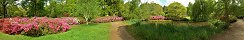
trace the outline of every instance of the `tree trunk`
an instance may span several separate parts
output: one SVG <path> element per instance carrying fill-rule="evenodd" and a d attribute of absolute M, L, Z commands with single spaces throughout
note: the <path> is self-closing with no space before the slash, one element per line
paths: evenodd
<path fill-rule="evenodd" d="M 0 4 L 2 4 L 4 13 L 3 14 L 4 18 L 8 17 L 7 16 L 6 13 L 7 15 L 7 8 L 6 7 L 8 3 L 7 4 L 6 0 L 2 0 L 4 1 Z"/>
<path fill-rule="evenodd" d="M 7 13 L 6 5 L 3 5 L 4 17 L 5 18 L 8 16 L 6 15 Z"/>
<path fill-rule="evenodd" d="M 85 19 L 87 26 L 88 24 L 88 19 L 85 15 Z"/>
<path fill-rule="evenodd" d="M 37 13 L 37 9 L 36 4 L 37 6 L 36 1 L 37 0 L 34 0 L 34 5 L 32 5 L 36 8 L 33 9 L 35 9 L 34 14 L 34 16 L 38 16 L 36 15 Z"/>

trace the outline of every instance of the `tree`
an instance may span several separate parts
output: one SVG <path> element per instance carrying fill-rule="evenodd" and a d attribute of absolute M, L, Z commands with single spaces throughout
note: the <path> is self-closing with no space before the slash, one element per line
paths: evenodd
<path fill-rule="evenodd" d="M 169 17 L 173 19 L 180 20 L 180 18 L 183 18 L 187 16 L 186 12 L 187 14 L 187 10 L 186 7 L 184 7 L 181 3 L 175 2 L 172 3 L 167 7 L 168 11 L 167 9 L 168 15 Z"/>
<path fill-rule="evenodd" d="M 150 15 L 151 16 L 164 15 L 163 8 L 163 7 L 158 4 L 154 3 L 144 3 L 140 5 L 140 12 L 139 16 L 143 19 L 147 19 Z"/>
<path fill-rule="evenodd" d="M 190 1 L 187 8 L 187 13 L 190 17 L 192 13 L 192 9 L 193 5 Z"/>
<path fill-rule="evenodd" d="M 167 7 L 168 6 L 163 6 L 164 13 L 167 14 L 168 14 L 168 11 L 166 10 L 168 10 Z M 165 16 L 166 16 L 166 15 L 165 14 Z"/>
<path fill-rule="evenodd" d="M 23 16 L 27 17 L 28 16 L 27 13 L 30 9 L 31 7 L 29 0 L 22 0 L 20 4 L 19 3 L 20 7 L 18 7 L 20 10 L 22 14 L 23 12 Z"/>
<path fill-rule="evenodd" d="M 140 14 L 139 11 L 140 13 L 139 8 L 140 0 L 132 0 L 124 4 L 124 9 L 125 7 L 124 14 L 123 12 L 122 17 L 124 17 L 126 19 L 137 19 L 141 16 L 137 16 Z"/>
<path fill-rule="evenodd" d="M 76 6 L 75 11 L 73 15 L 77 17 L 83 17 L 87 22 L 88 25 L 88 21 L 89 21 L 94 18 L 101 14 L 101 12 L 102 8 L 99 6 L 99 2 L 95 0 L 85 0 L 79 1 L 81 0 L 76 0 L 76 4 L 77 2 Z"/>
<path fill-rule="evenodd" d="M 215 16 L 218 16 L 220 20 L 227 22 L 229 22 L 233 20 L 236 20 L 229 17 L 234 16 L 234 14 L 237 14 L 240 10 L 239 11 L 240 6 L 239 8 L 240 3 L 237 3 L 241 0 L 219 0 L 216 5 L 216 8 L 218 7 L 220 8 L 216 9 L 216 11 L 215 10 L 216 14 Z"/>
<path fill-rule="evenodd" d="M 237 7 L 239 7 L 238 10 L 239 10 L 235 15 L 240 18 L 243 18 L 244 16 L 244 0 L 236 0 L 239 2 L 237 3 L 241 5 Z"/>
<path fill-rule="evenodd" d="M 3 9 L 1 5 L 0 8 L 0 18 L 2 18 L 4 16 L 2 10 L 3 12 L 2 8 Z"/>
<path fill-rule="evenodd" d="M 64 6 L 65 11 L 66 11 L 70 14 L 68 15 L 72 15 L 75 11 L 76 5 L 76 0 L 66 0 L 65 7 Z"/>
<path fill-rule="evenodd" d="M 50 14 L 46 16 L 53 17 L 63 17 L 64 16 L 64 12 L 66 12 L 67 10 L 67 12 L 71 10 L 71 9 L 66 8 L 66 6 L 73 6 L 71 5 L 66 5 L 70 3 L 67 3 L 68 2 L 73 1 L 71 2 L 76 2 L 72 0 L 65 1 L 67 2 L 65 3 L 64 1 L 66 0 L 57 1 L 59 0 L 51 0 L 49 1 L 50 3 L 51 4 L 46 6 L 48 7 L 45 7 L 45 10 Z"/>
<path fill-rule="evenodd" d="M 27 13 L 29 17 L 36 16 L 46 16 L 47 14 L 45 12 L 44 7 L 45 3 L 44 2 L 48 0 L 27 0 L 27 2 L 30 1 L 29 4 L 30 6 L 29 7 L 30 9 Z"/>
<path fill-rule="evenodd" d="M 215 0 L 195 0 L 195 2 L 192 7 L 192 10 L 191 17 L 193 21 L 207 21 L 209 18 L 209 16 L 212 12 L 213 14 L 214 8 L 215 3 L 214 5 L 215 1 Z"/>
<path fill-rule="evenodd" d="M 1 8 L 2 6 L 3 13 L 0 14 L 3 14 L 4 18 L 8 16 L 6 16 L 8 13 L 7 9 L 8 11 L 7 7 L 9 6 L 6 5 L 14 3 L 14 0 L 0 0 Z"/>
<path fill-rule="evenodd" d="M 47 0 L 22 0 L 20 4 L 18 4 L 18 7 L 20 5 L 20 7 L 17 8 L 21 9 L 20 12 L 22 12 L 27 15 L 24 15 L 30 17 L 37 16 L 47 16 L 46 9 L 45 11 L 44 6 L 47 4 L 45 2 L 49 1 Z"/>
<path fill-rule="evenodd" d="M 103 8 L 105 15 L 114 15 L 121 16 L 123 12 L 123 6 L 124 8 L 123 3 L 124 3 L 123 0 L 100 0 L 101 4 L 100 4 Z"/>
<path fill-rule="evenodd" d="M 14 3 L 10 4 L 9 3 L 7 8 L 8 10 L 7 9 L 8 13 L 7 16 L 10 17 L 15 17 L 19 16 L 23 17 L 25 14 L 26 13 L 22 12 L 22 9 L 18 7 L 19 3 L 18 5 L 15 1 Z"/>

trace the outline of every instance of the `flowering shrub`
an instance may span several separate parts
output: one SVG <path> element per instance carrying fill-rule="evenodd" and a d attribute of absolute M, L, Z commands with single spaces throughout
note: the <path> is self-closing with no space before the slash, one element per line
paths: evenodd
<path fill-rule="evenodd" d="M 105 17 L 101 17 L 94 20 L 94 22 L 99 23 L 109 22 L 118 21 L 122 21 L 123 19 L 123 17 L 113 16 L 107 16 Z"/>
<path fill-rule="evenodd" d="M 148 19 L 153 20 L 164 20 L 166 18 L 163 16 L 150 16 L 150 18 Z"/>
<path fill-rule="evenodd" d="M 45 34 L 49 34 L 61 32 L 65 32 L 70 29 L 70 25 L 78 24 L 78 22 L 76 18 L 69 17 L 61 18 L 53 18 L 41 17 L 25 18 L 16 17 L 14 18 L 8 18 L 0 19 L 0 29 L 2 29 L 1 31 L 7 34 L 21 34 L 19 33 L 23 32 L 23 34 L 32 36 L 32 35 L 36 36 Z"/>
<path fill-rule="evenodd" d="M 0 19 L 0 30 L 2 30 L 3 22 L 4 22 L 3 19 Z"/>
<path fill-rule="evenodd" d="M 12 26 L 10 25 L 11 23 L 7 21 L 4 21 L 9 19 L 3 19 L 3 22 L 0 23 L 2 23 L 1 27 L 2 26 L 1 28 L 4 33 L 11 33 L 11 27 L 6 27 L 8 26 Z"/>

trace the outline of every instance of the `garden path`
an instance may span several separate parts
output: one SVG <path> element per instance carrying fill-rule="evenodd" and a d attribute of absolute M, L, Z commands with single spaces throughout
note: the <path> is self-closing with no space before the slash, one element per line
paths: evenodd
<path fill-rule="evenodd" d="M 128 24 L 124 23 L 122 22 L 124 21 L 120 21 L 118 22 L 111 22 L 110 33 L 110 40 L 134 40 L 134 38 L 130 35 L 129 34 L 126 30 L 125 27 L 122 27 Z"/>
<path fill-rule="evenodd" d="M 234 23 L 232 23 L 229 29 L 222 33 L 216 35 L 211 38 L 211 40 L 244 40 L 244 24 L 243 20 L 238 19 L 238 21 Z"/>

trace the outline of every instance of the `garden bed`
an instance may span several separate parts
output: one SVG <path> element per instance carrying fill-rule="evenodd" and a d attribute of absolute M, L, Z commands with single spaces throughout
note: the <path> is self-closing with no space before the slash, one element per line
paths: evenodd
<path fill-rule="evenodd" d="M 91 20 L 95 23 L 104 23 L 109 22 L 120 21 L 124 20 L 123 17 L 113 16 L 104 16 L 106 17 L 102 17 L 96 18 L 95 20 Z"/>
<path fill-rule="evenodd" d="M 4 18 L 0 20 L 1 21 L 0 23 L 3 25 L 0 25 L 1 32 L 12 35 L 21 34 L 21 35 L 34 36 L 34 37 L 41 36 L 48 34 L 54 34 L 68 31 L 71 27 L 70 25 L 78 24 L 78 20 L 75 18 L 70 17 L 54 18 L 40 17 L 24 18 L 18 17 L 14 17 L 16 18 Z"/>

